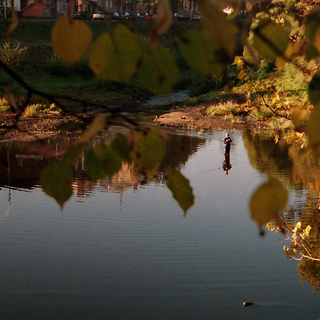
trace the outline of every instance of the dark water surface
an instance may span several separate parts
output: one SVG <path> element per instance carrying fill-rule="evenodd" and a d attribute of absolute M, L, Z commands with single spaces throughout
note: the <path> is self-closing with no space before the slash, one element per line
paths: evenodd
<path fill-rule="evenodd" d="M 248 200 L 252 192 L 267 176 L 249 160 L 243 137 L 243 132 L 231 132 L 234 143 L 231 152 L 231 168 L 228 175 L 222 170 L 223 154 L 222 140 L 225 132 L 216 132 L 205 137 L 177 135 L 176 140 L 185 146 L 182 153 L 172 146 L 172 155 L 168 157 L 175 167 L 179 167 L 184 175 L 190 179 L 196 198 L 196 203 L 185 216 L 171 195 L 161 174 L 152 182 L 142 185 L 124 171 L 114 180 L 103 180 L 96 184 L 89 181 L 78 167 L 75 175 L 74 194 L 61 211 L 57 204 L 41 191 L 36 173 L 44 165 L 53 162 L 52 158 L 36 158 L 35 151 L 28 156 L 11 152 L 3 153 L 10 165 L 1 171 L 0 210 L 0 319 L 140 319 L 193 319 L 294 319 L 315 320 L 320 318 L 320 292 L 313 293 L 311 285 L 299 283 L 299 275 L 296 270 L 298 263 L 285 258 L 280 242 L 284 236 L 269 232 L 261 239 L 256 225 L 250 218 L 248 210 Z M 18 170 L 28 164 L 33 166 L 29 178 L 17 176 Z M 290 191 L 290 203 L 303 201 L 303 187 L 301 192 Z M 258 304 L 245 308 L 241 305 L 245 301 L 251 301 Z"/>

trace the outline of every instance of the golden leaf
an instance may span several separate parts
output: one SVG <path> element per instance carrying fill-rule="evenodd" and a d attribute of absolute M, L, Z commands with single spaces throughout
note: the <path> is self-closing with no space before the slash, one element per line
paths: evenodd
<path fill-rule="evenodd" d="M 238 75 L 238 77 L 240 80 L 244 78 L 246 75 L 244 71 L 242 70 L 241 70 Z"/>
<path fill-rule="evenodd" d="M 92 33 L 90 28 L 84 23 L 80 21 L 70 19 L 66 17 L 61 17 L 56 23 L 54 27 L 51 35 L 54 52 L 70 67 L 74 63 L 81 59 L 81 58 L 89 49 L 91 45 L 92 39 Z"/>
<path fill-rule="evenodd" d="M 254 192 L 251 197 L 250 202 L 250 210 L 252 219 L 256 221 L 260 228 L 261 227 L 272 219 L 277 219 L 279 211 L 285 207 L 288 197 L 288 193 L 286 189 L 278 179 L 274 177 L 270 177 L 268 181 L 260 185 Z"/>

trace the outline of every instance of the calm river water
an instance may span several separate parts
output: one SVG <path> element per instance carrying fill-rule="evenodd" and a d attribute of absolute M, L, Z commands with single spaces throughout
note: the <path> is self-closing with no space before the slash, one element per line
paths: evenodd
<path fill-rule="evenodd" d="M 0 233 L 0 319 L 106 319 L 110 320 L 131 319 L 191 320 L 200 319 L 284 319 L 315 320 L 320 318 L 320 296 L 308 283 L 300 284 L 297 270 L 298 262 L 286 259 L 280 242 L 285 236 L 268 231 L 264 237 L 260 237 L 257 225 L 251 220 L 248 209 L 248 201 L 252 192 L 267 176 L 259 166 L 264 160 L 252 160 L 252 150 L 255 146 L 243 131 L 230 132 L 233 140 L 230 163 L 232 167 L 226 175 L 221 166 L 224 160 L 222 142 L 225 132 L 216 132 L 200 136 L 196 134 L 187 136 L 181 133 L 173 136 L 167 160 L 190 179 L 197 202 L 185 216 L 166 187 L 161 168 L 155 180 L 142 185 L 130 166 L 125 166 L 115 178 L 92 183 L 81 169 L 81 162 L 76 168 L 73 197 L 66 203 L 62 212 L 54 200 L 45 195 L 39 186 L 39 173 L 44 166 L 54 161 L 56 146 L 44 152 L 41 146 L 30 145 L 26 148 L 1 148 Z M 276 157 L 279 161 L 279 178 L 286 184 L 291 165 L 285 155 L 277 153 Z M 305 202 L 305 187 L 295 188 L 289 187 L 291 205 Z M 254 305 L 244 308 L 243 301 L 252 301 Z"/>

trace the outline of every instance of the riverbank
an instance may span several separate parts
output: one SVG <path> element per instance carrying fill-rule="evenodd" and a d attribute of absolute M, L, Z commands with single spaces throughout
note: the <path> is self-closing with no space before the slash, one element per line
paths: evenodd
<path fill-rule="evenodd" d="M 200 105 L 202 106 L 184 107 L 179 107 L 167 113 L 161 115 L 155 118 L 154 121 L 155 122 L 162 126 L 167 126 L 185 128 L 192 131 L 211 130 L 224 130 L 241 129 L 243 130 L 248 129 L 253 129 L 260 130 L 270 128 L 264 121 L 252 121 L 246 114 L 235 116 L 208 116 L 207 111 L 207 106 Z"/>
<path fill-rule="evenodd" d="M 58 137 L 69 139 L 80 134 L 85 128 L 85 123 L 90 121 L 97 111 L 83 112 L 72 114 L 67 114 L 57 111 L 48 110 L 48 111 L 39 112 L 31 117 L 22 116 L 17 119 L 15 114 L 10 111 L 0 112 L 0 141 L 4 142 L 19 141 L 28 141 Z M 160 111 L 153 121 L 161 126 L 183 128 L 193 131 L 210 130 L 254 129 L 259 130 L 270 128 L 265 121 L 253 121 L 247 112 L 237 115 L 210 116 L 207 112 L 208 106 L 206 105 L 188 106 L 182 105 L 173 107 L 168 112 L 164 113 Z M 130 119 L 130 114 L 126 114 Z"/>

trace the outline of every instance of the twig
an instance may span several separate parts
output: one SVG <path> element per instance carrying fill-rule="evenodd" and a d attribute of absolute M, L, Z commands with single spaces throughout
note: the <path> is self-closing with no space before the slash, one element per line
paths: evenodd
<path fill-rule="evenodd" d="M 269 106 L 265 100 L 264 95 L 265 94 L 261 94 L 261 96 L 266 107 L 270 109 L 276 116 L 284 118 L 288 120 L 292 120 L 291 119 L 289 116 L 280 114 L 276 111 L 273 109 L 272 108 L 270 105 Z"/>

